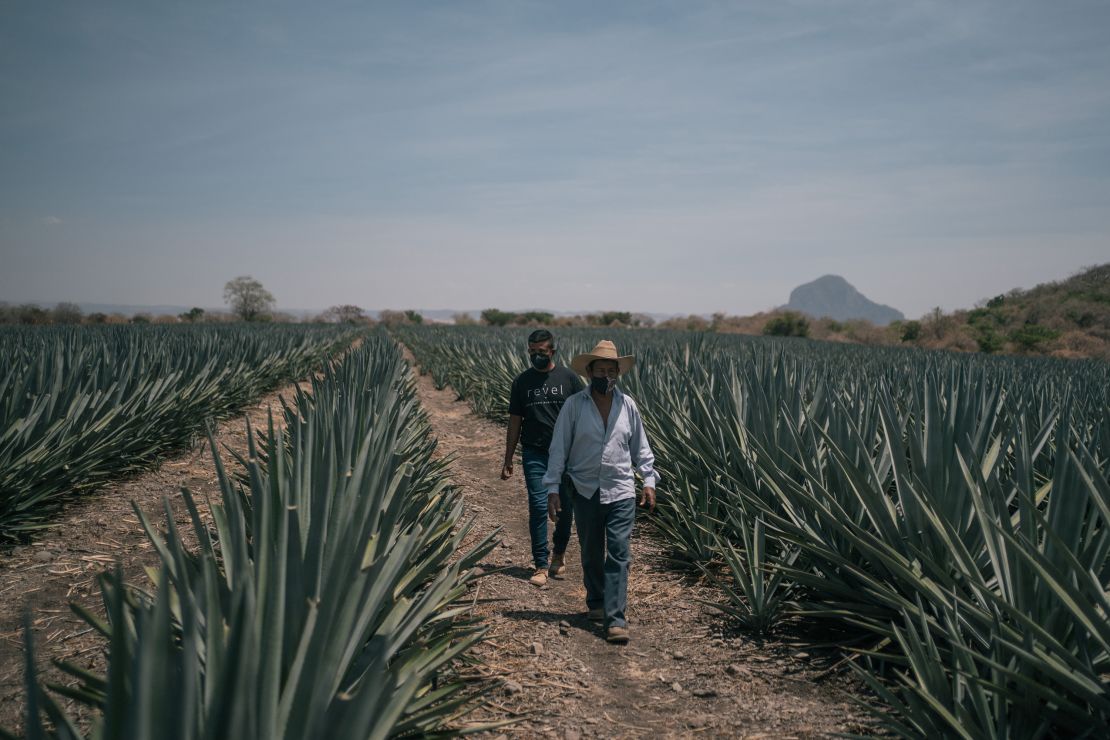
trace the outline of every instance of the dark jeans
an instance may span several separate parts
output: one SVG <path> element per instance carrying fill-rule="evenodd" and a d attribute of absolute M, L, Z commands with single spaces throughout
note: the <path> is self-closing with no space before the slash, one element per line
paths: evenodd
<path fill-rule="evenodd" d="M 631 556 L 629 541 L 635 518 L 636 499 L 632 497 L 607 504 L 601 504 L 599 490 L 589 500 L 579 494 L 574 496 L 575 515 L 580 545 L 587 609 L 603 608 L 607 626 L 627 626 L 626 618 L 628 573 Z"/>
<path fill-rule="evenodd" d="M 528 493 L 529 513 L 529 525 L 533 558 L 536 569 L 547 568 L 549 564 L 549 555 L 547 534 L 548 512 L 548 493 L 541 483 L 547 470 L 548 454 L 546 450 L 523 447 L 522 452 L 522 465 Z M 566 551 L 571 532 L 573 517 L 573 486 L 565 475 L 560 486 L 560 498 L 561 512 L 555 527 L 553 542 L 555 554 L 560 555 Z"/>

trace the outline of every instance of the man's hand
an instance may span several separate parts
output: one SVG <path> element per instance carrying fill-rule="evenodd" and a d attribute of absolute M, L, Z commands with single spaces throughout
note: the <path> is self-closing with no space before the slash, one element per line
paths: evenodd
<path fill-rule="evenodd" d="M 656 501 L 655 492 L 655 488 L 653 487 L 643 486 L 639 504 L 641 506 L 647 505 L 649 511 L 654 511 Z"/>
<path fill-rule="evenodd" d="M 501 480 L 507 480 L 512 476 L 513 472 L 513 463 L 511 458 L 504 463 L 500 476 Z"/>
<path fill-rule="evenodd" d="M 557 522 L 561 511 L 561 504 L 560 497 L 558 492 L 549 492 L 548 507 L 548 513 L 549 519 L 553 522 Z"/>

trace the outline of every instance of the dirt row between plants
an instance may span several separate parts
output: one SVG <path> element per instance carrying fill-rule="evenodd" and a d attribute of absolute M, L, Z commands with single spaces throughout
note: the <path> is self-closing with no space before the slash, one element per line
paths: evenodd
<path fill-rule="evenodd" d="M 71 601 L 103 614 L 97 577 L 118 562 L 129 583 L 145 584 L 144 568 L 160 563 L 131 505 L 134 501 L 158 531 L 165 531 L 164 502 L 168 497 L 176 527 L 190 547 L 195 544 L 190 520 L 178 491 L 186 486 L 195 494 L 202 517 L 210 522 L 205 495 L 218 499 L 220 492 L 207 437 L 200 437 L 188 451 L 164 459 L 153 469 L 106 486 L 70 505 L 56 524 L 28 544 L 0 554 L 0 727 L 15 731 L 22 727 L 24 699 L 23 609 L 31 609 L 37 662 L 43 680 L 72 686 L 76 681 L 53 666 L 53 660 L 67 661 L 93 671 L 105 670 L 104 640 L 68 608 Z M 247 420 L 257 429 L 264 429 L 272 407 L 277 428 L 282 424 L 279 395 L 291 400 L 298 384 L 289 384 L 217 425 L 215 438 L 226 464 L 230 461 L 229 450 L 245 455 L 247 448 Z M 74 702 L 62 702 L 79 721 L 88 718 L 88 709 Z M 298 383 L 307 390 L 309 380 Z"/>
<path fill-rule="evenodd" d="M 633 534 L 628 616 L 633 640 L 626 647 L 606 644 L 601 627 L 587 621 L 576 536 L 571 539 L 566 576 L 538 589 L 527 581 L 532 569 L 524 482 L 517 464 L 513 478 L 502 482 L 499 476 L 504 447 L 504 428 L 473 414 L 451 389 L 436 391 L 429 375 L 418 379 L 419 394 L 439 442 L 439 454 L 454 454 L 453 482 L 461 488 L 478 538 L 501 526 L 503 543 L 481 564 L 490 574 L 480 580 L 475 596 L 478 613 L 489 624 L 489 639 L 475 650 L 483 663 L 476 671 L 499 683 L 486 704 L 467 719 L 476 723 L 513 719 L 518 722 L 490 733 L 503 736 L 574 738 L 705 737 L 816 737 L 842 733 L 867 733 L 869 726 L 848 693 L 860 688 L 837 676 L 820 682 L 825 666 L 812 664 L 804 648 L 783 641 L 758 643 L 732 630 L 718 611 L 701 603 L 719 598 L 715 591 L 668 566 L 662 549 L 641 516 Z"/>

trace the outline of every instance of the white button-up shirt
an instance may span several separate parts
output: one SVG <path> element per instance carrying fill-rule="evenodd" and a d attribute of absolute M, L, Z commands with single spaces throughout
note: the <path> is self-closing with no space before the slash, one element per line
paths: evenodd
<path fill-rule="evenodd" d="M 569 475 L 579 495 L 589 499 L 600 489 L 600 503 L 605 504 L 635 496 L 633 469 L 639 472 L 645 486 L 655 487 L 658 477 L 654 469 L 654 456 L 650 448 L 637 405 L 631 397 L 614 388 L 612 405 L 607 426 L 591 396 L 591 389 L 587 388 L 568 397 L 558 416 L 549 450 L 548 468 L 542 483 L 550 493 L 557 493 L 564 470 Z"/>

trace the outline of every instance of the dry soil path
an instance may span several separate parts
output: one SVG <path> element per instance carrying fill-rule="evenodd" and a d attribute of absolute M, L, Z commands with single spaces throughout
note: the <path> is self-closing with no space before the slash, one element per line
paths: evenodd
<path fill-rule="evenodd" d="M 475 722 L 515 718 L 521 721 L 490 734 L 526 737 L 817 737 L 846 732 L 868 732 L 847 692 L 853 688 L 838 679 L 819 683 L 800 650 L 781 643 L 757 644 L 730 631 L 718 613 L 698 601 L 716 599 L 715 593 L 668 567 L 642 519 L 634 531 L 628 614 L 633 641 L 625 647 L 606 644 L 600 627 L 587 622 L 576 537 L 572 537 L 566 576 L 539 589 L 528 582 L 531 566 L 526 500 L 519 463 L 509 481 L 499 480 L 505 429 L 475 415 L 451 390 L 437 391 L 428 375 L 418 379 L 420 397 L 439 442 L 440 454 L 454 454 L 452 474 L 475 521 L 474 538 L 502 526 L 503 543 L 482 564 L 491 573 L 478 581 L 478 612 L 490 625 L 489 639 L 477 648 L 486 675 L 499 682 L 487 705 L 470 718 Z"/>

